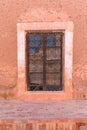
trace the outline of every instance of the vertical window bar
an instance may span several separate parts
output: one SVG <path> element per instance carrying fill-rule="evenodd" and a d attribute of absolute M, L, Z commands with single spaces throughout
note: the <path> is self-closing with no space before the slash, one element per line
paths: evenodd
<path fill-rule="evenodd" d="M 43 90 L 46 90 L 46 34 L 43 34 Z"/>
<path fill-rule="evenodd" d="M 63 40 L 63 33 L 60 34 L 61 36 L 60 40 L 61 44 L 61 48 L 60 46 L 61 52 L 60 59 L 61 59 L 60 63 L 61 61 L 60 66 L 60 85 L 59 90 L 62 90 L 62 60 L 63 56 L 62 58 L 62 52 Z"/>

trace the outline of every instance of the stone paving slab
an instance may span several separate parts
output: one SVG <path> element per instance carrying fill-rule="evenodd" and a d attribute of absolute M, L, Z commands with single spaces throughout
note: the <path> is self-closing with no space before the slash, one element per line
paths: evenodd
<path fill-rule="evenodd" d="M 51 120 L 61 119 L 59 120 L 66 119 L 73 119 L 77 120 L 75 119 L 87 120 L 87 100 L 73 100 L 57 101 L 30 101 L 14 100 L 0 100 L 0 120 L 46 120 L 53 119 Z"/>

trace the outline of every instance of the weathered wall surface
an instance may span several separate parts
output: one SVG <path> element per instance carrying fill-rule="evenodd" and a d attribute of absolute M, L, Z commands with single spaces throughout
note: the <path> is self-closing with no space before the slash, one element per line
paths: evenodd
<path fill-rule="evenodd" d="M 82 123 L 86 126 L 80 126 L 80 123 L 77 121 L 56 121 L 52 120 L 46 121 L 48 120 L 44 121 L 38 121 L 34 120 L 36 121 L 23 120 L 25 121 L 21 120 L 17 120 L 13 121 L 15 120 L 9 120 L 11 121 L 7 120 L 8 121 L 4 120 L 2 121 L 0 121 L 0 130 L 6 130 L 4 129 L 13 130 L 30 130 L 28 129 L 32 130 L 36 129 L 37 130 L 52 130 L 50 129 L 57 130 L 65 130 L 63 129 L 72 130 L 86 130 L 87 128 L 85 121 L 83 122 Z"/>
<path fill-rule="evenodd" d="M 72 129 L 77 130 L 86 130 L 87 128 L 85 121 L 84 122 L 83 124 L 85 124 L 85 126 L 80 126 L 80 123 L 77 121 L 56 121 L 52 120 L 54 121 L 51 120 L 47 121 L 48 120 L 44 121 L 34 121 L 24 120 L 26 121 L 20 120 L 15 120 L 17 121 L 11 120 L 12 121 L 6 120 L 8 121 L 4 120 L 2 121 L 0 121 L 0 130 L 8 129 L 9 130 L 30 130 L 28 129 L 32 130 L 36 129 L 37 130 L 52 130 L 50 129 L 57 130 L 63 130 L 65 129 L 70 130 L 74 130 Z"/>
<path fill-rule="evenodd" d="M 18 22 L 47 21 L 65 21 L 70 20 L 74 22 L 74 38 L 73 47 L 74 45 L 73 52 L 73 88 L 74 94 L 72 95 L 76 98 L 86 98 L 87 88 L 87 39 L 87 0 L 38 0 L 33 0 L 35 1 L 29 0 L 0 0 L 0 97 L 4 97 L 6 98 L 8 94 L 8 91 L 11 90 L 12 92 L 12 88 L 16 86 L 17 82 L 17 29 L 16 25 Z"/>

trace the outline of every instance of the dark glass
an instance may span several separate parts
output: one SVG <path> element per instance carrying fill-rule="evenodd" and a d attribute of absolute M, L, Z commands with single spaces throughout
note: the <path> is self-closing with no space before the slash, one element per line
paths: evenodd
<path fill-rule="evenodd" d="M 56 43 L 56 39 L 55 34 L 48 34 L 47 37 L 47 42 L 46 46 L 49 47 L 55 47 Z"/>
<path fill-rule="evenodd" d="M 30 47 L 35 47 L 42 46 L 41 39 L 42 41 L 42 36 L 38 34 L 37 35 L 31 34 L 29 37 L 29 41 Z"/>

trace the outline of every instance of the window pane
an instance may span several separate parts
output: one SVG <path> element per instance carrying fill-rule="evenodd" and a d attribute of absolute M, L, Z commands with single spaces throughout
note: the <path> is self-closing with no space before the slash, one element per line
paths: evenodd
<path fill-rule="evenodd" d="M 36 47 L 38 48 L 35 47 L 33 49 L 32 46 L 29 50 L 29 54 L 30 60 L 42 60 L 43 56 L 43 48 Z"/>
<path fill-rule="evenodd" d="M 33 71 L 34 72 L 39 71 L 43 71 L 43 49 L 41 48 L 37 48 L 39 47 L 35 48 L 37 47 L 33 48 L 35 50 L 31 52 L 31 50 L 32 48 L 29 49 L 29 68 L 30 72 Z"/>
<path fill-rule="evenodd" d="M 46 72 L 56 72 L 54 73 L 59 72 L 60 72 L 61 66 L 60 61 L 47 61 L 46 64 Z"/>
<path fill-rule="evenodd" d="M 51 74 L 47 73 L 46 76 L 46 83 L 49 85 L 60 85 L 60 74 L 56 73 L 58 74 L 54 73 Z"/>
<path fill-rule="evenodd" d="M 50 90 L 54 91 L 52 90 L 59 90 L 57 89 L 61 86 L 60 81 L 60 74 L 58 73 L 48 74 L 47 72 L 46 77 L 46 86 L 47 90 L 52 91 Z"/>
<path fill-rule="evenodd" d="M 59 48 L 47 48 L 46 52 L 47 60 L 60 60 L 61 58 L 61 49 Z"/>
<path fill-rule="evenodd" d="M 43 82 L 43 78 L 42 73 L 30 73 L 30 81 L 31 83 L 42 84 Z"/>
<path fill-rule="evenodd" d="M 48 34 L 47 37 L 47 47 L 55 47 L 56 43 L 56 38 L 55 34 Z"/>
<path fill-rule="evenodd" d="M 61 37 L 62 33 L 57 33 L 56 36 L 56 46 L 62 46 L 61 39 Z"/>
<path fill-rule="evenodd" d="M 31 62 L 30 60 L 29 69 L 30 67 L 30 72 L 43 72 L 43 62 L 38 60 L 39 61 L 33 60 Z"/>
<path fill-rule="evenodd" d="M 29 38 L 29 41 L 30 47 L 35 47 L 42 46 L 41 39 L 42 41 L 42 36 L 38 34 L 39 35 L 31 34 Z"/>
<path fill-rule="evenodd" d="M 29 83 L 30 90 L 35 90 L 35 91 L 39 90 L 43 90 L 43 74 L 41 73 L 42 74 L 36 73 L 30 73 L 30 85 Z"/>

